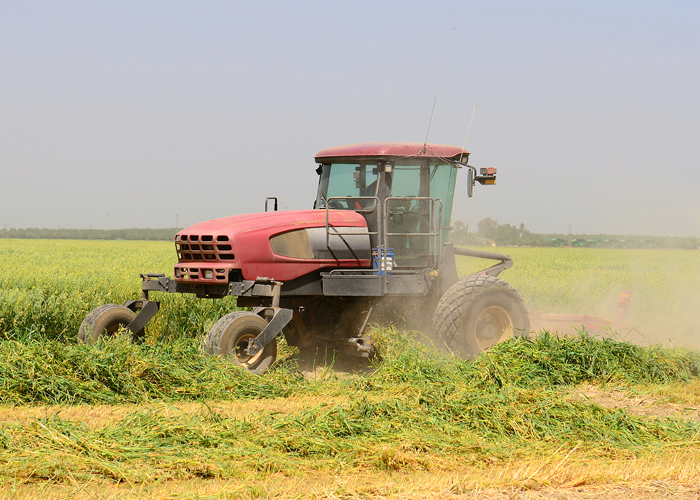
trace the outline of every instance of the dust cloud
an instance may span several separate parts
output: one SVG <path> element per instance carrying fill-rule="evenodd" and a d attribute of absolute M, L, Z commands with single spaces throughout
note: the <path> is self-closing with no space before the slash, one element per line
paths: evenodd
<path fill-rule="evenodd" d="M 570 299 L 556 303 L 556 297 L 540 302 L 549 302 L 549 307 L 541 303 L 538 312 L 549 313 L 586 315 L 607 320 L 610 324 L 601 330 L 594 327 L 586 330 L 597 335 L 616 335 L 620 339 L 644 345 L 659 344 L 664 346 L 700 348 L 700 250 L 639 250 L 608 250 L 600 256 L 609 260 L 598 269 L 592 269 L 584 274 L 558 275 L 554 288 L 559 290 L 560 296 Z M 630 295 L 628 308 L 619 308 L 618 304 L 621 292 L 629 291 Z M 601 252 L 592 248 L 589 252 Z M 599 321 L 592 321 L 598 324 L 606 324 Z M 581 326 L 572 321 L 573 326 Z"/>
<path fill-rule="evenodd" d="M 661 344 L 665 346 L 700 348 L 700 292 L 696 291 L 684 294 L 679 291 L 674 297 L 658 298 L 650 308 L 646 310 L 642 318 L 636 319 L 632 316 L 628 322 L 634 329 L 628 333 L 629 339 L 636 342 L 648 342 L 654 344 Z"/>

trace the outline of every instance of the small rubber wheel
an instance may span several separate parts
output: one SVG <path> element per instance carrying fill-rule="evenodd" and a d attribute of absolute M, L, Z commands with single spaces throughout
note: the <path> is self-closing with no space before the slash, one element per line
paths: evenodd
<path fill-rule="evenodd" d="M 78 334 L 79 341 L 87 343 L 91 343 L 96 341 L 102 336 L 115 336 L 121 327 L 126 327 L 136 317 L 136 313 L 122 305 L 116 304 L 105 304 L 94 309 L 88 314 L 81 324 Z M 142 330 L 136 334 L 132 335 L 132 339 L 142 337 L 144 332 Z"/>
<path fill-rule="evenodd" d="M 522 298 L 512 286 L 498 278 L 487 276 L 474 276 L 464 278 L 449 288 L 438 303 L 433 319 L 433 331 L 438 341 L 446 346 L 449 350 L 466 358 L 473 358 L 497 343 L 501 342 L 513 335 L 527 337 L 530 329 L 529 316 Z"/>
<path fill-rule="evenodd" d="M 263 318 L 251 312 L 245 311 L 237 311 L 224 316 L 216 322 L 208 334 L 204 346 L 204 351 L 213 355 L 226 356 L 242 368 L 252 373 L 257 374 L 265 372 L 276 359 L 277 349 L 276 339 L 271 340 L 260 352 L 253 356 L 248 355 L 246 351 L 250 341 L 257 337 L 268 324 Z"/>

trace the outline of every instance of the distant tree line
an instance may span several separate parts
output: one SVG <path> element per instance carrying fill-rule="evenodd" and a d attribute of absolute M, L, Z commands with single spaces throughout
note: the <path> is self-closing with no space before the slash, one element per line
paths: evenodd
<path fill-rule="evenodd" d="M 570 246 L 579 247 L 636 248 L 661 248 L 698 249 L 700 245 L 700 238 L 686 237 L 627 236 L 600 234 L 543 234 L 533 233 L 526 229 L 524 222 L 518 226 L 507 224 L 502 224 L 488 217 L 479 221 L 476 228 L 470 228 L 468 224 L 457 220 L 451 229 L 450 240 L 457 244 L 464 245 L 487 245 L 492 243 L 501 246 L 509 246 L 566 247 Z"/>
<path fill-rule="evenodd" d="M 641 248 L 664 248 L 697 249 L 700 245 L 700 238 L 684 237 L 628 236 L 598 234 L 593 235 L 581 234 L 570 235 L 561 233 L 555 234 L 537 234 L 526 229 L 524 222 L 519 225 L 502 224 L 488 217 L 478 222 L 477 227 L 473 228 L 461 221 L 456 221 L 450 230 L 450 240 L 459 245 L 482 245 L 495 244 L 501 246 L 577 246 Z M 87 240 L 149 240 L 172 241 L 179 229 L 173 228 L 138 228 L 106 230 L 102 229 L 64 229 L 30 228 L 12 229 L 0 229 L 0 239 L 12 238 L 23 239 L 64 239 Z"/>
<path fill-rule="evenodd" d="M 30 228 L 16 229 L 13 228 L 9 229 L 0 229 L 0 239 L 5 238 L 30 239 L 64 239 L 87 240 L 155 240 L 172 241 L 178 229 L 172 228 L 162 228 L 158 229 L 144 228 L 115 229 L 111 230 L 97 229 L 64 229 Z"/>

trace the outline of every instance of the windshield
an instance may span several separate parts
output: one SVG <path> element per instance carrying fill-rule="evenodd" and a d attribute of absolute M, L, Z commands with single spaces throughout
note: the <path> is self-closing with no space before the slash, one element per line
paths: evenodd
<path fill-rule="evenodd" d="M 329 208 L 338 209 L 349 209 L 354 210 L 367 209 L 368 204 L 373 205 L 369 200 L 356 199 L 360 197 L 374 197 L 377 193 L 377 184 L 378 168 L 376 163 L 360 164 L 351 164 L 335 163 L 333 164 L 323 164 L 321 174 L 315 208 L 325 209 L 327 199 Z"/>
<path fill-rule="evenodd" d="M 395 162 L 391 192 L 391 197 L 429 197 L 443 200 L 443 204 L 451 197 L 450 188 L 451 175 L 454 169 L 450 164 L 434 163 L 429 164 L 424 161 L 413 159 L 400 159 Z"/>

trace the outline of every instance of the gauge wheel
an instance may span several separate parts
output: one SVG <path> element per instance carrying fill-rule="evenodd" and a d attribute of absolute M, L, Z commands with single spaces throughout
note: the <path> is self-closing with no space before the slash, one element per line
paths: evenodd
<path fill-rule="evenodd" d="M 268 324 L 263 318 L 251 312 L 245 311 L 237 311 L 224 316 L 216 322 L 208 334 L 204 346 L 204 351 L 212 355 L 224 356 L 251 373 L 258 374 L 265 372 L 276 359 L 277 349 L 276 339 L 271 340 L 260 352 L 253 356 L 248 355 L 246 351 L 250 341 L 257 337 Z"/>
<path fill-rule="evenodd" d="M 79 341 L 87 343 L 92 343 L 96 341 L 101 337 L 113 337 L 119 332 L 120 328 L 126 328 L 136 316 L 136 313 L 123 305 L 115 304 L 105 304 L 94 309 L 88 314 L 81 324 L 78 334 Z M 144 334 L 144 329 L 130 336 L 133 339 L 141 338 Z"/>

